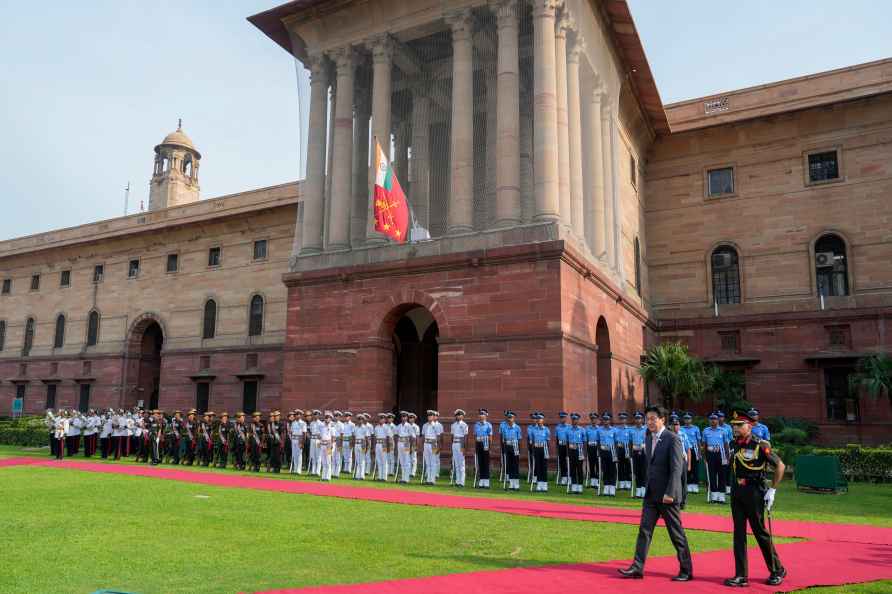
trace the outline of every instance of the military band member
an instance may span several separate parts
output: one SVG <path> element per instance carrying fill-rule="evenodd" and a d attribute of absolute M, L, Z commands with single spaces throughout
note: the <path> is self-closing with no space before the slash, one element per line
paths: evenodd
<path fill-rule="evenodd" d="M 514 491 L 518 491 L 520 487 L 519 455 L 523 432 L 521 428 L 516 422 L 516 416 L 514 412 L 509 410 L 505 414 L 506 418 L 505 425 L 500 436 L 501 441 L 500 445 L 503 453 L 503 458 L 505 465 L 505 474 L 508 489 Z"/>
<path fill-rule="evenodd" d="M 114 459 L 118 460 L 123 456 L 127 456 L 126 447 L 124 440 L 127 435 L 126 421 L 123 409 L 118 409 L 112 416 L 113 425 L 112 438 L 112 449 L 114 452 Z"/>
<path fill-rule="evenodd" d="M 568 492 L 578 494 L 583 493 L 586 436 L 585 429 L 578 424 L 581 417 L 578 413 L 574 412 L 570 414 L 571 425 L 567 432 L 567 457 L 569 484 Z"/>
<path fill-rule="evenodd" d="M 107 459 L 111 450 L 111 438 L 113 429 L 112 420 L 113 411 L 110 409 L 102 416 L 102 429 L 100 433 L 100 441 L 101 459 Z"/>
<path fill-rule="evenodd" d="M 694 493 L 699 493 L 699 470 L 701 458 L 702 440 L 702 435 L 699 427 L 693 424 L 693 416 L 689 413 L 683 413 L 682 418 L 683 424 L 681 428 L 683 432 L 687 435 L 691 450 L 691 468 L 688 473 L 687 479 L 688 483 L 688 491 Z"/>
<path fill-rule="evenodd" d="M 67 456 L 71 457 L 77 454 L 80 448 L 81 430 L 83 426 L 83 420 L 79 412 L 76 411 L 71 414 L 68 425 L 68 431 L 66 437 L 66 444 Z"/>
<path fill-rule="evenodd" d="M 233 426 L 232 435 L 232 448 L 235 460 L 234 461 L 235 467 L 241 471 L 245 470 L 246 466 L 245 460 L 248 441 L 248 429 L 246 425 L 246 416 L 244 412 L 240 411 L 236 415 L 236 421 Z"/>
<path fill-rule="evenodd" d="M 166 451 L 169 463 L 179 465 L 180 461 L 181 443 L 183 428 L 182 411 L 176 410 L 173 417 L 167 425 L 166 432 Z"/>
<path fill-rule="evenodd" d="M 340 465 L 339 472 L 353 473 L 353 466 L 354 434 L 356 429 L 356 425 L 352 418 L 353 416 L 351 411 L 344 411 L 342 415 L 342 423 L 340 431 Z"/>
<path fill-rule="evenodd" d="M 475 447 L 475 472 L 477 480 L 476 487 L 489 489 L 491 477 L 490 466 L 491 459 L 490 452 L 493 432 L 493 428 L 488 419 L 488 409 L 482 408 L 478 412 L 478 421 L 474 424 Z"/>
<path fill-rule="evenodd" d="M 707 502 L 726 503 L 726 474 L 725 469 L 730 463 L 729 441 L 726 432 L 719 427 L 719 418 L 717 413 L 713 412 L 708 417 L 710 425 L 701 432 L 704 444 L 706 468 L 707 472 L 707 483 L 709 492 Z"/>
<path fill-rule="evenodd" d="M 386 413 L 379 413 L 378 418 L 378 423 L 374 428 L 374 441 L 375 457 L 374 464 L 375 474 L 374 479 L 386 481 L 389 475 L 389 453 L 392 446 L 392 439 L 393 435 L 389 427 Z"/>
<path fill-rule="evenodd" d="M 303 468 L 303 457 L 304 443 L 307 431 L 307 426 L 304 420 L 304 412 L 299 409 L 294 411 L 288 418 L 292 418 L 289 429 L 291 448 L 291 454 L 290 473 L 302 474 Z"/>
<path fill-rule="evenodd" d="M 197 419 L 197 410 L 193 408 L 188 411 L 186 419 L 182 424 L 182 431 L 180 443 L 180 456 L 181 460 L 184 465 L 192 466 L 195 460 L 197 445 L 197 432 L 198 428 Z"/>
<path fill-rule="evenodd" d="M 631 483 L 632 479 L 631 475 L 630 446 L 631 433 L 628 424 L 628 412 L 622 411 L 617 414 L 617 423 L 614 428 L 615 445 L 617 460 L 617 475 L 618 485 L 620 489 L 632 489 Z"/>
<path fill-rule="evenodd" d="M 54 418 L 53 432 L 53 436 L 55 444 L 55 454 L 57 459 L 62 459 L 65 450 L 69 421 L 67 411 L 62 411 L 59 415 Z"/>
<path fill-rule="evenodd" d="M 229 458 L 230 450 L 232 446 L 232 427 L 229 418 L 228 412 L 223 411 L 220 415 L 220 421 L 215 433 L 215 454 L 216 466 L 220 468 L 226 468 Z"/>
<path fill-rule="evenodd" d="M 45 412 L 44 422 L 48 435 L 51 457 L 56 457 L 55 444 L 55 416 L 52 409 L 48 408 Z"/>
<path fill-rule="evenodd" d="M 567 462 L 568 458 L 566 433 L 570 426 L 567 412 L 561 411 L 559 414 L 559 423 L 555 426 L 554 434 L 557 447 L 557 459 L 558 469 L 556 475 L 558 485 L 565 485 L 569 479 L 566 475 L 567 471 Z"/>
<path fill-rule="evenodd" d="M 283 440 L 280 423 L 279 422 L 280 412 L 276 410 L 270 413 L 270 419 L 266 426 L 265 433 L 266 433 L 267 465 L 267 472 L 280 473 L 281 465 L 281 451 Z"/>
<path fill-rule="evenodd" d="M 644 498 L 646 485 L 646 458 L 644 450 L 645 442 L 647 433 L 647 429 L 643 422 L 645 418 L 643 413 L 636 411 L 634 414 L 634 426 L 630 428 L 631 463 L 634 482 L 634 488 L 633 497 L 638 498 Z"/>
<path fill-rule="evenodd" d="M 416 439 L 415 433 L 413 427 L 409 424 L 407 411 L 400 411 L 400 424 L 397 425 L 396 432 L 398 463 L 399 481 L 404 484 L 409 484 L 411 477 L 411 457 L 413 449 L 413 443 Z"/>
<path fill-rule="evenodd" d="M 589 415 L 589 423 L 585 428 L 587 457 L 589 469 L 589 486 L 595 488 L 599 488 L 599 450 L 600 418 L 597 412 L 591 412 Z"/>
<path fill-rule="evenodd" d="M 617 464 L 618 460 L 616 447 L 615 428 L 611 426 L 612 416 L 608 411 L 601 415 L 601 425 L 599 433 L 599 457 L 601 469 L 601 490 L 600 494 L 604 496 L 616 496 L 617 480 Z"/>
<path fill-rule="evenodd" d="M 165 425 L 162 413 L 159 409 L 154 409 L 151 416 L 147 427 L 149 440 L 150 464 L 154 466 L 160 464 L 164 449 L 164 437 Z"/>
<path fill-rule="evenodd" d="M 464 421 L 465 411 L 459 408 L 454 411 L 455 421 L 450 425 L 452 464 L 452 483 L 459 487 L 465 487 L 466 471 L 465 454 L 467 446 L 467 439 L 469 432 L 468 424 Z"/>
<path fill-rule="evenodd" d="M 434 485 L 440 472 L 440 455 L 441 437 L 444 431 L 442 425 L 438 419 L 439 416 L 437 410 L 427 410 L 427 417 L 428 421 L 422 426 L 423 450 L 423 484 Z"/>
<path fill-rule="evenodd" d="M 544 423 L 545 416 L 540 412 L 534 412 L 535 425 L 531 425 L 528 429 L 528 438 L 531 442 L 532 456 L 532 466 L 533 482 L 535 486 L 535 491 L 540 492 L 546 492 L 548 489 L 548 459 L 549 455 L 548 448 L 551 433 L 549 428 Z M 530 485 L 532 490 L 533 484 Z"/>
<path fill-rule="evenodd" d="M 322 420 L 318 426 L 319 436 L 318 455 L 320 466 L 320 477 L 322 481 L 330 481 L 332 477 L 333 465 L 335 430 L 332 411 L 325 411 Z"/>
<path fill-rule="evenodd" d="M 197 438 L 197 452 L 199 464 L 206 467 L 210 465 L 210 461 L 213 450 L 213 444 L 211 418 L 209 411 L 205 411 L 198 425 Z"/>
<path fill-rule="evenodd" d="M 248 441 L 248 448 L 251 471 L 256 472 L 260 471 L 262 448 L 263 450 L 264 430 L 261 412 L 255 411 L 252 415 L 252 421 L 249 428 Z"/>
<path fill-rule="evenodd" d="M 769 442 L 760 438 L 752 432 L 757 420 L 744 412 L 736 412 L 731 421 L 735 437 L 731 445 L 731 510 L 734 527 L 735 576 L 726 580 L 725 585 L 735 587 L 748 587 L 747 540 L 747 523 L 759 546 L 770 574 L 766 584 L 776 586 L 782 583 L 787 574 L 777 554 L 770 535 L 765 526 L 765 514 L 769 514 L 775 498 L 776 488 L 783 478 L 785 467 L 784 463 L 773 451 Z M 774 468 L 770 486 L 765 485 L 770 466 Z"/>

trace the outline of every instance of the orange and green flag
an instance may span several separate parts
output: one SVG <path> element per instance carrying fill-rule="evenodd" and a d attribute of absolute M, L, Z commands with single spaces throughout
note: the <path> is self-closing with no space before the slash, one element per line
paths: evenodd
<path fill-rule="evenodd" d="M 395 241 L 402 243 L 407 240 L 410 218 L 409 205 L 391 164 L 375 137 L 375 168 L 376 174 L 373 199 L 374 203 L 375 230 L 386 235 Z"/>

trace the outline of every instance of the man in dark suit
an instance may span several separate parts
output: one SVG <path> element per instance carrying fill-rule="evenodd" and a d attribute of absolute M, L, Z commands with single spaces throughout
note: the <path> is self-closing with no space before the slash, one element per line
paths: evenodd
<path fill-rule="evenodd" d="M 681 508 L 685 491 L 683 484 L 686 461 L 681 437 L 665 428 L 665 410 L 657 405 L 646 409 L 648 433 L 645 439 L 645 455 L 647 464 L 645 492 L 634 561 L 629 568 L 618 570 L 625 578 L 643 578 L 644 565 L 657 520 L 662 517 L 676 551 L 681 570 L 671 580 L 687 582 L 693 579 L 691 555 L 684 530 L 681 523 Z"/>

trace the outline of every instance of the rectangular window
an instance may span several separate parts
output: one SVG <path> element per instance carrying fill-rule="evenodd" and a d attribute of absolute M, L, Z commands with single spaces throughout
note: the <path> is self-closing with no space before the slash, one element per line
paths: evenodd
<path fill-rule="evenodd" d="M 78 410 L 83 413 L 88 413 L 90 406 L 90 402 L 91 384 L 87 383 L 81 383 L 80 388 Z"/>
<path fill-rule="evenodd" d="M 822 152 L 814 153 L 808 155 L 808 170 L 809 182 L 813 183 L 839 179 L 838 151 L 834 150 Z"/>
<path fill-rule="evenodd" d="M 58 362 L 51 362 L 50 367 L 50 376 L 55 378 L 58 374 Z"/>
<path fill-rule="evenodd" d="M 31 276 L 31 283 L 30 290 L 33 291 L 38 291 L 40 287 L 40 274 L 36 274 Z"/>
<path fill-rule="evenodd" d="M 258 391 L 258 381 L 245 381 L 243 384 L 243 400 L 242 411 L 249 415 L 256 411 Z"/>
<path fill-rule="evenodd" d="M 246 369 L 255 369 L 258 365 L 258 354 L 254 353 L 246 354 Z"/>
<path fill-rule="evenodd" d="M 45 409 L 56 409 L 56 402 L 57 384 L 51 383 L 47 385 L 46 396 Z"/>
<path fill-rule="evenodd" d="M 166 271 L 168 273 L 174 273 L 178 272 L 178 254 L 170 254 L 167 256 Z"/>
<path fill-rule="evenodd" d="M 103 281 L 104 273 L 104 265 L 94 265 L 93 283 L 99 283 Z"/>
<path fill-rule="evenodd" d="M 139 259 L 133 259 L 129 261 L 128 272 L 128 278 L 134 278 L 138 277 L 140 268 L 140 263 Z"/>
<path fill-rule="evenodd" d="M 267 258 L 267 240 L 259 240 L 254 242 L 254 247 L 253 258 L 256 262 L 256 260 L 263 260 Z"/>
<path fill-rule="evenodd" d="M 71 279 L 71 270 L 62 270 L 60 276 L 60 287 L 70 287 Z"/>
<path fill-rule="evenodd" d="M 724 167 L 722 168 L 712 169 L 707 171 L 707 184 L 708 186 L 707 193 L 709 197 L 718 197 L 734 193 L 734 167 Z"/>
<path fill-rule="evenodd" d="M 3 295 L 7 295 L 11 293 L 12 281 L 11 279 L 7 278 L 8 279 L 3 279 L 2 284 L 2 293 Z"/>
<path fill-rule="evenodd" d="M 200 358 L 200 363 L 199 367 L 201 371 L 210 369 L 210 362 L 211 358 L 207 355 L 201 355 Z"/>
<path fill-rule="evenodd" d="M 851 348 L 851 328 L 847 325 L 836 325 L 834 326 L 827 326 L 826 329 L 828 333 L 828 343 L 831 349 L 846 349 Z"/>
<path fill-rule="evenodd" d="M 828 420 L 850 422 L 860 422 L 860 410 L 858 398 L 849 391 L 849 379 L 853 369 L 847 367 L 840 368 L 825 368 L 825 389 L 827 413 Z"/>
<path fill-rule="evenodd" d="M 6 320 L 0 320 L 0 351 L 3 351 L 5 347 Z"/>
<path fill-rule="evenodd" d="M 637 186 L 637 164 L 634 155 L 630 155 L 630 181 L 633 186 Z"/>
<path fill-rule="evenodd" d="M 732 353 L 740 353 L 740 335 L 739 331 L 730 331 L 728 332 L 719 332 L 721 340 L 721 345 L 722 351 Z"/>
<path fill-rule="evenodd" d="M 209 249 L 208 258 L 208 267 L 214 267 L 219 266 L 221 261 L 221 247 L 213 247 Z"/>
<path fill-rule="evenodd" d="M 16 385 L 16 399 L 21 400 L 21 410 L 24 411 L 24 402 L 26 390 L 26 384 L 22 383 Z"/>
<path fill-rule="evenodd" d="M 210 383 L 206 382 L 196 383 L 196 399 L 195 408 L 201 413 L 205 412 L 209 406 Z"/>
<path fill-rule="evenodd" d="M 23 377 L 27 375 L 27 371 L 28 367 L 27 363 L 20 363 L 19 366 L 19 376 Z"/>

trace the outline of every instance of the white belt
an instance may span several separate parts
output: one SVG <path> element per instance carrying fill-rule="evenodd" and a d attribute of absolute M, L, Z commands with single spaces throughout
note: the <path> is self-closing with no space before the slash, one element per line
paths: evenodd
<path fill-rule="evenodd" d="M 537 442 L 534 442 L 534 447 L 544 447 L 546 446 L 546 442 L 539 441 L 535 441 Z"/>
<path fill-rule="evenodd" d="M 721 446 L 708 446 L 708 451 L 713 452 L 718 452 L 722 451 L 722 450 Z"/>
<path fill-rule="evenodd" d="M 424 442 L 427 444 L 436 444 L 438 440 L 437 439 L 425 438 Z"/>
<path fill-rule="evenodd" d="M 634 445 L 632 446 L 633 450 L 639 451 L 643 449 L 643 445 Z"/>
<path fill-rule="evenodd" d="M 600 449 L 604 450 L 608 450 L 609 451 L 611 449 L 610 446 L 602 445 L 601 444 Z"/>
<path fill-rule="evenodd" d="M 595 441 L 589 441 L 586 443 L 590 446 L 597 446 L 597 442 Z"/>

